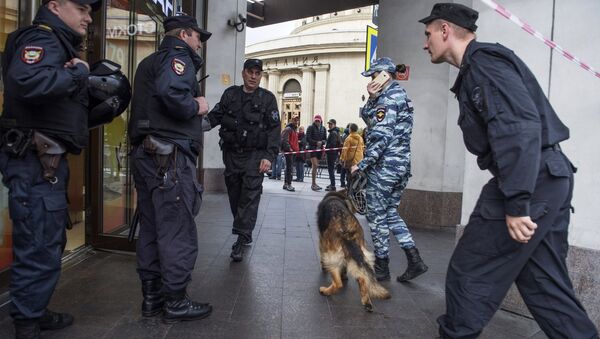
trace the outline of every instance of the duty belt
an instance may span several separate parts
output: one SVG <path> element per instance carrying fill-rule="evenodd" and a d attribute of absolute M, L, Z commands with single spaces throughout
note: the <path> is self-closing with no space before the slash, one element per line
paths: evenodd
<path fill-rule="evenodd" d="M 26 151 L 35 151 L 43 168 L 43 178 L 51 184 L 55 184 L 59 181 L 55 174 L 61 159 L 66 152 L 66 147 L 59 141 L 41 132 L 31 129 L 21 129 L 13 128 L 4 132 L 2 136 L 2 151 L 15 158 L 23 158 Z"/>

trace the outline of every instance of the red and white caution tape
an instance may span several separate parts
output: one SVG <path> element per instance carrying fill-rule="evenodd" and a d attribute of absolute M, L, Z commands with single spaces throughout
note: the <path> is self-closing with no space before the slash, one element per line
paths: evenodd
<path fill-rule="evenodd" d="M 502 6 L 492 0 L 479 0 L 482 2 L 492 8 L 498 13 L 518 25 L 522 29 L 540 40 L 552 49 L 556 50 L 560 53 L 567 59 L 577 64 L 582 68 L 600 78 L 600 72 L 596 71 L 592 67 L 564 49 L 559 45 L 553 41 L 543 36 L 540 32 L 536 30 L 530 25 L 524 22 Z"/>
<path fill-rule="evenodd" d="M 329 148 L 325 148 L 313 150 L 297 151 L 286 152 L 282 152 L 279 154 L 285 154 L 283 155 L 292 154 L 302 154 L 306 153 L 323 152 L 331 151 L 340 150 L 347 148 L 356 148 L 359 146 L 353 146 L 349 147 L 345 147 Z"/>

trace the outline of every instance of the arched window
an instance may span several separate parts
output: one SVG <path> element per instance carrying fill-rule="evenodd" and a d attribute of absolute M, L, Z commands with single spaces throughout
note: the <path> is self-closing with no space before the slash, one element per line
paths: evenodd
<path fill-rule="evenodd" d="M 298 93 L 295 95 L 300 96 L 301 92 L 301 87 L 300 83 L 297 80 L 293 79 L 289 79 L 285 84 L 283 88 L 284 97 L 286 93 Z"/>

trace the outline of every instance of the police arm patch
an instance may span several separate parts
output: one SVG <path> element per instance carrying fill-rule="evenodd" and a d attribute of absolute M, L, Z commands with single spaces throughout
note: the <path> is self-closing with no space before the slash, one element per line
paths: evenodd
<path fill-rule="evenodd" d="M 279 112 L 276 110 L 274 110 L 271 112 L 273 121 L 275 121 L 275 122 L 279 121 Z"/>
<path fill-rule="evenodd" d="M 26 46 L 23 50 L 21 57 L 22 62 L 29 65 L 35 64 L 39 62 L 43 59 L 44 55 L 44 50 L 42 47 L 34 46 Z"/>
<path fill-rule="evenodd" d="M 184 74 L 186 64 L 182 60 L 175 58 L 172 61 L 171 65 L 172 69 L 176 75 L 180 76 Z"/>
<path fill-rule="evenodd" d="M 380 122 L 384 120 L 386 115 L 386 111 L 384 107 L 380 107 L 379 109 L 378 107 L 375 115 L 375 119 L 376 117 L 377 122 Z"/>

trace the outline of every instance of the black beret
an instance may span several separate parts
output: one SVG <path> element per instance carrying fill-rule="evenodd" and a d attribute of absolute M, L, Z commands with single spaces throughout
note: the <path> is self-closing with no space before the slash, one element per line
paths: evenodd
<path fill-rule="evenodd" d="M 263 69 L 263 64 L 261 60 L 259 59 L 247 59 L 244 63 L 243 69 L 250 69 L 254 67 L 258 67 L 261 72 Z"/>
<path fill-rule="evenodd" d="M 476 31 L 477 27 L 475 23 L 478 18 L 478 12 L 464 5 L 456 3 L 438 3 L 433 6 L 431 14 L 427 17 L 418 21 L 425 24 L 438 19 L 442 19 L 474 32 Z"/>
<path fill-rule="evenodd" d="M 164 20 L 163 25 L 165 32 L 168 32 L 175 29 L 180 28 L 190 28 L 196 31 L 200 34 L 200 38 L 203 43 L 208 40 L 212 34 L 209 32 L 199 27 L 195 18 L 191 16 L 187 15 L 179 15 L 177 16 L 172 16 L 168 17 Z"/>

